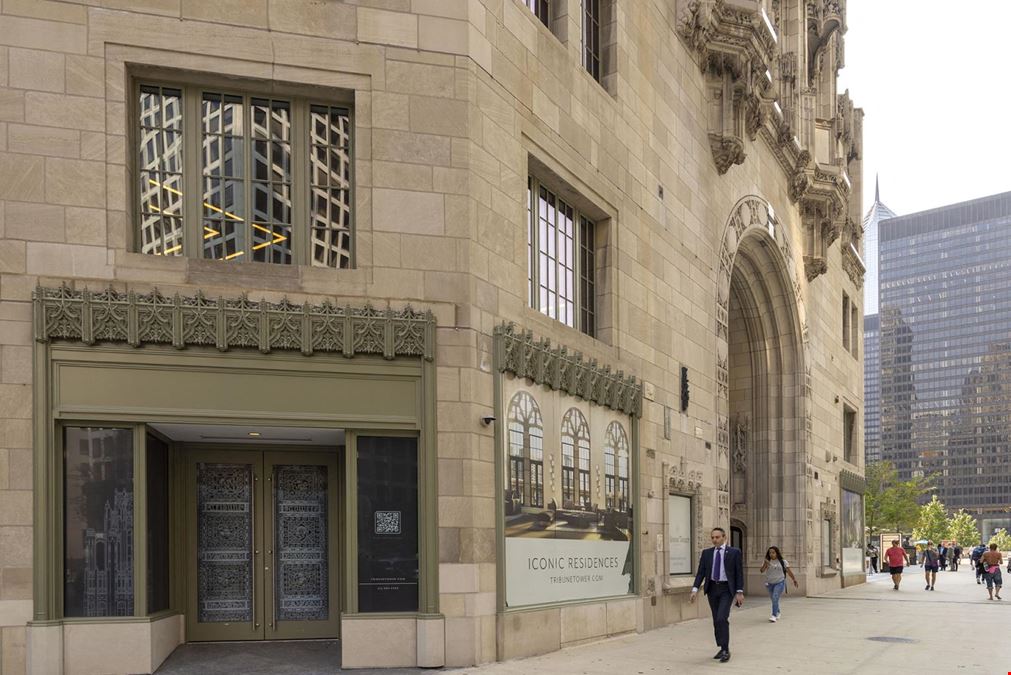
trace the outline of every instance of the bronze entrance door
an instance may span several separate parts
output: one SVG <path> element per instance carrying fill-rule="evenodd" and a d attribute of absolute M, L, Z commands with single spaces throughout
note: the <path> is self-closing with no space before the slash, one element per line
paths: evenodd
<path fill-rule="evenodd" d="M 339 630 L 337 532 L 338 481 L 336 452 L 268 451 L 235 449 L 211 450 L 190 449 L 187 454 L 186 487 L 187 576 L 186 637 L 190 641 L 313 638 L 336 638 Z"/>

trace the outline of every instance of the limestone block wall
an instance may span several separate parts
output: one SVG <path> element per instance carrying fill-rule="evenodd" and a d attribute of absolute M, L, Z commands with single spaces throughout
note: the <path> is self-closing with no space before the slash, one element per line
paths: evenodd
<path fill-rule="evenodd" d="M 664 594 L 663 554 L 649 544 L 662 529 L 663 465 L 681 465 L 704 476 L 702 499 L 705 529 L 717 522 L 715 309 L 719 243 L 732 207 L 742 195 L 757 194 L 770 201 L 798 251 L 802 250 L 801 224 L 781 169 L 761 140 L 748 145 L 748 161 L 718 176 L 705 133 L 706 98 L 697 64 L 674 33 L 674 3 L 659 0 L 601 3 L 615 8 L 605 27 L 605 75 L 599 84 L 580 66 L 580 1 L 562 0 L 550 30 L 518 0 L 256 0 L 239 2 L 3 0 L 0 10 L 0 642 L 4 674 L 24 671 L 25 623 L 31 618 L 31 289 L 38 283 L 163 290 L 258 297 L 422 305 L 437 316 L 440 608 L 446 619 L 446 665 L 468 665 L 694 617 L 707 610 L 686 604 L 684 590 Z M 267 90 L 276 83 L 306 92 L 354 91 L 356 270 L 235 264 L 136 254 L 129 186 L 131 74 L 183 70 Z M 524 613 L 522 622 L 496 616 L 495 437 L 478 419 L 492 410 L 491 331 L 501 321 L 511 321 L 647 381 L 655 392 L 643 409 L 638 497 L 642 518 L 639 585 L 644 599 Z M 563 326 L 528 307 L 526 268 L 526 179 L 531 171 L 600 216 L 597 340 Z M 859 298 L 833 250 L 827 273 L 801 288 L 808 312 L 812 432 L 807 444 L 808 590 L 834 587 L 815 575 L 820 503 L 836 497 L 843 414 L 834 397 L 862 398 L 862 363 L 842 350 L 839 289 Z M 531 632 L 521 627 L 548 625 L 558 617 L 590 622 L 588 631 Z M 677 409 L 680 366 L 689 367 L 692 397 L 687 413 Z M 664 407 L 671 407 L 672 433 L 664 437 Z"/>

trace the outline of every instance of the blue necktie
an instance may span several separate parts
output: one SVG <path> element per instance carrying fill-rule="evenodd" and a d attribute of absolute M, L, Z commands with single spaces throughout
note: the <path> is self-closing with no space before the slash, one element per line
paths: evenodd
<path fill-rule="evenodd" d="M 718 547 L 715 554 L 712 577 L 713 581 L 721 581 L 722 563 L 722 549 Z"/>

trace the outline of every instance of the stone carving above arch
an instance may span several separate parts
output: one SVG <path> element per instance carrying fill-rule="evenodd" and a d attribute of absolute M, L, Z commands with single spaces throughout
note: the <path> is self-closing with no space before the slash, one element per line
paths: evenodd
<path fill-rule="evenodd" d="M 725 341 L 728 336 L 728 319 L 731 277 L 738 247 L 745 236 L 752 232 L 760 232 L 762 236 L 773 241 L 783 260 L 798 309 L 800 324 L 804 325 L 806 320 L 799 277 L 787 231 L 777 220 L 769 203 L 760 197 L 751 195 L 740 199 L 732 210 L 722 237 L 717 280 L 717 323 L 716 330 L 718 337 Z M 727 369 L 727 353 L 717 352 L 718 368 Z M 718 373 L 717 382 L 722 384 L 729 380 Z"/>

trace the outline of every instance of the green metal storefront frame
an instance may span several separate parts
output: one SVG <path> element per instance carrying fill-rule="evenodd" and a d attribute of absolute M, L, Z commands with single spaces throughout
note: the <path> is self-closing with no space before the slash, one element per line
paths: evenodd
<path fill-rule="evenodd" d="M 148 622 L 184 611 L 185 546 L 171 547 L 171 609 L 147 615 L 146 424 L 156 422 L 257 426 L 265 423 L 256 411 L 171 408 L 161 403 L 187 394 L 188 376 L 201 371 L 247 383 L 258 376 L 275 385 L 261 393 L 284 400 L 296 395 L 299 382 L 320 391 L 331 385 L 338 403 L 340 386 L 368 385 L 368 392 L 353 399 L 360 410 L 409 405 L 413 410 L 396 415 L 291 410 L 270 417 L 269 426 L 340 428 L 347 432 L 342 481 L 341 558 L 346 561 L 341 591 L 344 618 L 357 613 L 356 542 L 356 435 L 416 435 L 419 457 L 419 609 L 401 616 L 439 617 L 438 566 L 436 380 L 433 315 L 414 311 L 303 304 L 256 302 L 244 298 L 208 300 L 203 294 L 165 298 L 156 291 L 143 295 L 109 290 L 99 294 L 64 288 L 36 288 L 34 300 L 33 401 L 34 519 L 33 626 L 80 623 Z M 63 466 L 62 427 L 71 425 L 131 428 L 134 434 L 134 616 L 127 617 L 68 618 L 63 616 Z M 170 443 L 170 494 L 176 496 L 169 517 L 170 540 L 177 543 L 184 528 L 185 479 L 180 444 Z M 151 405 L 114 405 L 115 387 L 136 378 L 158 377 L 162 388 Z M 105 402 L 90 406 L 69 399 L 68 391 L 85 398 L 88 386 Z M 277 386 L 285 381 L 291 392 Z"/>

